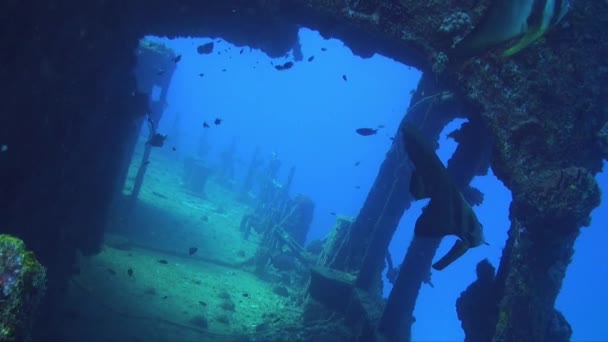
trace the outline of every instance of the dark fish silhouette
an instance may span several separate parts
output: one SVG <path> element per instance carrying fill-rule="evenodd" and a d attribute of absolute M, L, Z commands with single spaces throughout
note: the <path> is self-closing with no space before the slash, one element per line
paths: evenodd
<path fill-rule="evenodd" d="M 358 161 L 356 161 L 354 165 L 355 167 L 360 165 L 360 162 Z"/>
<path fill-rule="evenodd" d="M 208 54 L 212 53 L 214 48 L 214 44 L 213 42 L 209 42 L 209 43 L 204 44 L 197 47 L 197 52 L 200 54 Z"/>
<path fill-rule="evenodd" d="M 448 235 L 454 235 L 459 238 L 448 253 L 432 266 L 437 270 L 442 270 L 466 252 L 469 248 L 478 246 L 484 243 L 482 227 L 473 210 L 453 182 L 446 169 L 431 147 L 413 125 L 406 123 L 402 129 L 405 146 L 409 159 L 413 162 L 415 169 L 412 174 L 410 182 L 410 192 L 415 199 L 430 198 L 429 202 L 418 219 L 415 226 L 415 236 L 423 237 L 441 238 Z"/>
<path fill-rule="evenodd" d="M 207 125 L 207 122 L 203 122 L 203 127 L 205 128 L 209 128 L 210 127 L 208 123 Z"/>
<path fill-rule="evenodd" d="M 133 271 L 130 267 L 127 271 L 128 276 L 131 277 L 133 276 Z"/>
<path fill-rule="evenodd" d="M 287 62 L 281 65 L 275 65 L 275 69 L 280 70 L 284 70 L 291 69 L 293 66 L 293 62 Z"/>
<path fill-rule="evenodd" d="M 190 254 L 188 255 L 192 255 L 195 254 L 198 250 L 198 248 L 196 247 L 190 247 L 188 253 Z"/>
<path fill-rule="evenodd" d="M 183 55 L 178 55 L 173 59 L 174 63 L 177 63 L 181 60 L 182 56 Z"/>
<path fill-rule="evenodd" d="M 240 52 L 238 53 L 241 54 L 244 52 L 244 48 L 241 48 Z"/>
<path fill-rule="evenodd" d="M 313 56 L 315 55 L 311 56 L 308 58 L 308 62 L 312 62 L 314 59 L 315 57 Z"/>
<path fill-rule="evenodd" d="M 347 77 L 344 73 L 344 75 L 342 75 L 342 79 L 345 81 L 347 81 Z"/>
<path fill-rule="evenodd" d="M 377 133 L 377 129 L 367 128 L 358 128 L 360 129 L 356 129 L 356 133 L 360 134 L 358 135 L 367 136 L 374 135 Z"/>
<path fill-rule="evenodd" d="M 161 264 L 168 264 L 168 261 L 164 259 L 160 259 L 157 261 Z"/>
<path fill-rule="evenodd" d="M 214 124 L 216 125 L 220 125 L 222 121 L 222 120 L 221 118 L 217 118 L 214 120 Z"/>
<path fill-rule="evenodd" d="M 199 73 L 198 76 L 200 77 L 202 77 L 206 74 L 202 73 Z"/>

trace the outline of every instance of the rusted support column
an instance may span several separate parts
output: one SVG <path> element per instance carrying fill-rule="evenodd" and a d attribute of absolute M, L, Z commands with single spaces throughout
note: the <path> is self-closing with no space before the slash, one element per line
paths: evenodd
<path fill-rule="evenodd" d="M 286 182 L 284 186 L 284 191 L 287 196 L 288 196 L 293 180 L 295 173 L 295 166 L 292 166 L 289 171 L 288 177 Z"/>
<path fill-rule="evenodd" d="M 380 276 L 387 250 L 393 235 L 405 210 L 409 207 L 411 200 L 409 193 L 409 182 L 411 171 L 398 134 L 382 166 L 365 204 L 353 225 L 352 229 L 357 229 L 363 240 L 365 254 L 362 259 L 359 273 L 356 282 L 356 286 L 365 290 L 372 290 L 374 285 L 379 283 Z"/>
<path fill-rule="evenodd" d="M 441 239 L 419 239 L 414 237 L 406 253 L 398 276 L 390 295 L 382 317 L 380 321 L 378 331 L 389 339 L 397 341 L 410 341 L 410 328 L 415 320 L 413 315 L 419 290 L 422 284 L 430 280 L 430 266 Z M 469 184 L 474 176 L 486 173 L 489 166 L 490 143 L 483 127 L 478 117 L 473 117 L 458 130 L 451 133 L 451 137 L 459 143 L 458 147 L 447 165 L 448 172 L 467 200 L 472 205 L 479 204 L 483 198 L 479 191 L 470 187 Z M 411 111 L 411 120 L 418 123 L 424 135 L 436 141 L 441 131 L 447 122 L 456 116 L 461 115 L 458 108 L 450 98 L 444 96 L 442 101 L 440 98 L 423 103 L 419 100 Z M 434 83 L 425 77 L 421 81 L 417 94 L 442 94 Z M 445 106 L 451 104 L 451 111 Z"/>
<path fill-rule="evenodd" d="M 415 320 L 413 314 L 419 290 L 423 283 L 429 280 L 432 261 L 441 239 L 421 239 L 413 238 L 409 246 L 396 281 L 390 294 L 378 327 L 378 332 L 391 341 L 410 341 L 411 337 L 411 328 Z"/>
<path fill-rule="evenodd" d="M 377 284 L 384 265 L 384 259 L 390 242 L 401 217 L 410 204 L 409 186 L 411 167 L 406 155 L 399 130 L 396 135 L 395 141 L 381 167 L 380 171 L 364 205 L 352 226 L 348 244 L 348 248 L 343 249 L 343 253 L 348 253 L 347 257 L 338 257 L 337 260 L 343 260 L 343 265 L 337 264 L 338 268 L 348 271 L 359 271 L 356 283 L 358 287 L 368 291 L 372 289 L 373 284 Z M 418 92 L 412 100 L 412 104 L 402 122 L 409 121 L 420 127 L 425 135 L 431 137 L 431 141 L 436 141 L 442 128 L 454 117 L 453 111 L 448 111 L 438 95 L 443 94 L 437 87 L 433 79 L 425 76 L 420 83 Z M 422 96 L 423 93 L 432 95 Z"/>
<path fill-rule="evenodd" d="M 301 246 L 304 246 L 310 227 L 313 217 L 315 204 L 308 196 L 301 194 L 297 194 L 290 202 L 291 219 L 284 223 L 283 229 Z"/>
<path fill-rule="evenodd" d="M 222 185 L 228 188 L 232 188 L 234 184 L 234 179 L 235 163 L 237 144 L 237 138 L 234 136 L 230 144 L 220 155 L 221 161 L 218 174 L 218 182 Z"/>
<path fill-rule="evenodd" d="M 387 247 L 403 213 L 409 205 L 410 201 L 408 194 L 409 167 L 402 151 L 401 143 L 396 139 L 382 164 L 378 175 L 361 210 L 352 224 L 347 235 L 333 259 L 331 266 L 340 270 L 354 273 L 360 271 L 357 282 L 358 286 L 363 289 L 368 289 L 375 279 L 379 277 L 378 267 L 382 265 Z M 365 257 L 367 260 L 367 266 L 363 266 Z M 372 248 L 379 248 L 375 252 Z"/>
<path fill-rule="evenodd" d="M 183 162 L 183 181 L 185 190 L 193 195 L 205 198 L 205 188 L 207 181 L 211 174 L 212 170 L 208 167 L 200 159 L 192 158 L 185 158 Z"/>
<path fill-rule="evenodd" d="M 249 199 L 249 192 L 252 190 L 256 176 L 258 176 L 260 166 L 261 166 L 262 162 L 259 156 L 260 152 L 259 147 L 256 147 L 253 154 L 252 158 L 248 167 L 246 177 L 241 189 L 240 196 L 241 199 L 245 200 Z"/>
<path fill-rule="evenodd" d="M 421 239 L 414 237 L 405 256 L 398 276 L 390 295 L 378 329 L 385 336 L 396 341 L 410 341 L 410 330 L 415 320 L 413 315 L 419 290 L 423 283 L 428 282 L 430 278 L 430 267 L 436 251 L 440 243 L 441 239 Z M 482 198 L 478 191 L 468 186 L 473 177 L 486 172 L 489 162 L 489 144 L 479 120 L 474 120 L 464 124 L 462 128 L 452 134 L 460 144 L 448 164 L 448 172 L 463 191 L 465 197 L 471 205 L 480 203 Z M 431 117 L 437 113 L 430 112 Z"/>
<path fill-rule="evenodd" d="M 565 19 L 568 24 L 554 30 L 554 39 L 547 39 L 541 44 L 536 44 L 509 60 L 478 58 L 463 66 L 458 72 L 461 91 L 481 109 L 481 116 L 493 141 L 492 167 L 495 174 L 512 193 L 513 199 L 510 210 L 511 227 L 496 278 L 496 315 L 492 332 L 494 341 L 560 341 L 568 338 L 568 329 L 564 317 L 555 311 L 554 304 L 573 252 L 572 248 L 581 226 L 587 225 L 590 212 L 599 204 L 598 187 L 593 177 L 601 168 L 605 153 L 602 148 L 601 130 L 606 121 L 606 97 L 597 87 L 608 79 L 606 59 L 598 58 L 608 47 L 608 33 L 600 28 L 606 24 L 593 18 L 605 18 L 608 8 L 599 2 L 589 1 L 572 2 L 571 12 Z M 573 39 L 590 35 L 595 36 L 594 43 Z M 584 61 L 575 69 L 570 69 L 572 61 Z M 555 326 L 563 327 L 561 335 L 551 328 Z M 564 40 L 574 42 L 564 45 Z"/>
<path fill-rule="evenodd" d="M 169 86 L 175 67 L 175 56 L 174 52 L 163 45 L 143 40 L 140 44 L 138 52 L 138 62 L 136 71 L 139 91 L 148 94 L 152 94 L 155 87 L 160 88 L 160 93 L 158 98 L 149 98 L 149 111 L 147 120 L 150 126 L 149 138 L 151 138 L 157 133 L 156 129 L 164 111 L 166 104 L 166 98 Z M 153 146 L 146 143 L 139 168 L 134 181 L 133 189 L 130 196 L 130 201 L 129 208 L 134 206 L 142 186 L 150 155 Z M 132 149 L 134 149 L 137 140 L 132 142 Z M 128 163 L 126 164 L 125 175 L 128 168 Z M 139 125 L 143 123 L 140 120 Z"/>
<path fill-rule="evenodd" d="M 600 204 L 600 192 L 593 176 L 586 169 L 572 167 L 560 170 L 550 170 L 529 176 L 528 181 L 515 195 L 510 209 L 511 227 L 509 231 L 509 239 L 505 248 L 497 276 L 498 310 L 493 341 L 560 341 L 569 340 L 568 329 L 553 329 L 553 323 L 560 315 L 554 311 L 554 304 L 574 252 L 573 245 L 578 236 L 580 227 L 589 224 L 589 209 Z M 563 321 L 562 326 L 568 325 Z"/>

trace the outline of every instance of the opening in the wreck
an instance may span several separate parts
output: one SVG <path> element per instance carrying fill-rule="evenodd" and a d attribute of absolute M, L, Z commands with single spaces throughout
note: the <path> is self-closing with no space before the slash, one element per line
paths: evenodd
<path fill-rule="evenodd" d="M 150 36 L 147 40 L 161 43 L 172 49 L 179 58 L 172 76 L 166 85 L 166 102 L 156 132 L 167 137 L 162 147 L 152 149 L 153 157 L 162 158 L 159 162 L 149 161 L 140 196 L 143 202 L 149 201 L 162 206 L 179 201 L 170 186 L 188 186 L 181 175 L 184 161 L 203 160 L 210 168 L 210 176 L 203 192 L 212 194 L 215 184 L 238 192 L 254 160 L 264 169 L 275 157 L 280 166 L 276 178 L 279 183 L 286 183 L 291 168 L 296 169 L 290 193 L 301 193 L 313 198 L 315 205 L 313 223 L 307 241 L 322 238 L 333 224 L 336 215 L 355 216 L 364 200 L 377 172 L 420 76 L 419 71 L 381 56 L 365 59 L 353 56 L 340 40 L 324 40 L 314 31 L 303 29 L 300 34 L 303 60 L 295 61 L 293 52 L 281 59 L 272 59 L 259 50 L 243 46 L 235 46 L 219 38 L 165 39 Z M 146 122 L 141 128 L 140 136 L 122 194 L 131 195 L 143 152 L 149 142 L 150 125 Z M 156 82 L 165 78 L 170 71 L 163 67 L 153 66 L 146 70 L 153 72 L 137 78 L 150 78 Z M 377 129 L 377 134 L 365 137 L 355 132 L 362 127 Z M 212 53 L 200 53 L 197 48 L 213 42 Z M 259 196 L 260 189 L 253 187 L 242 196 Z M 154 86 L 154 97 L 161 98 L 163 91 L 157 82 Z M 279 70 L 283 64 L 294 62 L 293 67 Z"/>
<path fill-rule="evenodd" d="M 484 236 L 491 245 L 470 250 L 455 263 L 440 272 L 434 271 L 429 275 L 428 281 L 421 287 L 414 313 L 416 320 L 412 328 L 412 340 L 444 340 L 448 337 L 454 340 L 463 340 L 464 336 L 455 310 L 446 310 L 447 307 L 453 307 L 461 292 L 475 280 L 475 265 L 482 259 L 487 258 L 494 266 L 498 265 L 506 236 L 506 229 L 508 225 L 508 207 L 511 200 L 511 194 L 494 175 L 490 168 L 487 175 L 474 177 L 471 185 L 486 195 L 481 205 L 473 207 L 477 216 L 484 226 Z M 423 209 L 429 203 L 428 198 L 414 202 L 404 215 L 389 247 L 389 251 L 395 263 L 401 262 L 412 237 L 412 230 Z M 466 119 L 455 119 L 445 126 L 439 137 L 437 155 L 445 166 L 456 150 L 457 143 L 449 137 L 450 133 L 460 128 Z M 446 255 L 457 238 L 453 236 L 445 236 L 436 252 L 436 257 Z M 385 277 L 385 296 L 392 287 Z M 437 322 L 441 322 L 441 329 L 437 329 Z"/>
<path fill-rule="evenodd" d="M 301 50 L 274 60 L 258 50 L 234 45 L 219 38 L 184 38 L 172 40 L 149 36 L 141 43 L 154 53 L 140 52 L 137 75 L 142 92 L 150 93 L 151 112 L 159 116 L 143 122 L 122 192 L 125 197 L 137 197 L 137 208 L 128 220 L 118 220 L 107 239 L 120 247 L 124 238 L 134 245 L 184 255 L 196 248 L 195 254 L 212 263 L 227 265 L 241 264 L 255 256 L 258 242 L 254 223 L 246 240 L 241 239 L 242 218 L 255 212 L 255 199 L 271 195 L 262 179 L 269 176 L 278 187 L 289 187 L 289 196 L 296 198 L 300 194 L 314 202 L 314 213 L 308 234 L 302 238 L 312 248 L 317 240 L 325 238 L 339 216 L 355 217 L 361 208 L 382 163 L 420 77 L 419 71 L 381 56 L 365 59 L 354 56 L 341 41 L 323 39 L 314 31 L 302 29 L 300 33 Z M 467 253 L 459 263 L 442 272 L 433 274 L 430 283 L 451 284 L 437 289 L 424 285 L 416 307 L 413 337 L 440 339 L 446 336 L 463 337 L 455 312 L 449 310 L 462 290 L 475 279 L 473 269 L 476 262 L 485 257 L 497 265 L 504 239 L 506 224 L 487 236 L 492 246 Z M 412 230 L 426 200 L 415 202 L 403 216 L 389 249 L 396 263 L 400 263 L 412 237 Z M 487 222 L 498 214 L 507 218 L 510 195 L 491 174 L 475 179 L 482 191 L 500 186 L 482 205 L 493 209 L 480 215 L 480 220 Z M 438 153 L 444 165 L 453 153 L 457 144 L 446 136 L 465 121 L 455 120 L 442 131 Z M 436 254 L 445 254 L 455 239 L 447 237 Z M 357 134 L 357 128 L 371 128 L 378 131 L 368 136 Z M 388 295 L 392 286 L 384 275 L 384 296 Z M 442 331 L 437 331 L 434 324 L 438 319 L 447 323 Z M 292 168 L 295 172 L 291 183 L 289 177 Z M 161 140 L 152 142 L 155 133 Z"/>
<path fill-rule="evenodd" d="M 303 237 L 309 248 L 314 248 L 315 242 L 324 238 L 340 216 L 355 217 L 361 208 L 389 148 L 420 78 L 418 70 L 377 55 L 368 59 L 357 57 L 340 41 L 323 39 L 316 31 L 301 29 L 300 34 L 301 51 L 293 51 L 283 58 L 273 59 L 256 49 L 234 45 L 220 38 L 191 38 L 171 39 L 148 37 L 142 40 L 136 72 L 140 92 L 150 94 L 150 116 L 142 121 L 121 193 L 135 209 L 127 218 L 119 215 L 110 226 L 106 241 L 120 249 L 127 245 L 171 253 L 181 257 L 196 249 L 193 256 L 218 265 L 239 265 L 250 261 L 256 254 L 259 238 L 255 225 L 241 220 L 256 211 L 254 198 L 276 195 L 267 186 L 289 187 L 289 195 L 295 202 L 314 203 L 314 213 L 308 234 Z M 217 290 L 228 279 L 206 276 L 204 282 L 211 282 L 210 292 Z M 164 261 L 188 264 L 188 260 L 157 257 Z M 193 282 L 201 282 L 201 276 L 180 274 L 180 278 L 190 277 Z M 271 261 L 281 267 L 281 255 L 271 255 Z M 374 131 L 371 135 L 357 133 L 358 128 L 368 128 Z M 164 267 L 155 260 L 148 267 Z M 411 235 L 400 246 L 405 250 Z M 244 240 L 240 228 L 248 230 Z M 280 287 L 272 290 L 282 294 L 284 288 Z M 309 214 L 304 207 L 302 215 Z"/>
<path fill-rule="evenodd" d="M 137 335 L 121 317 L 156 322 L 157 313 L 162 311 L 161 323 L 178 327 L 184 340 L 205 336 L 232 336 L 249 331 L 261 332 L 303 315 L 290 309 L 291 288 L 302 288 L 304 279 L 285 275 L 281 270 L 293 268 L 294 260 L 283 248 L 264 256 L 264 264 L 255 264 L 264 243 L 257 229 L 266 222 L 295 213 L 309 230 L 296 241 L 313 250 L 342 217 L 355 218 L 363 205 L 420 78 L 420 72 L 381 56 L 365 59 L 357 57 L 339 40 L 324 40 L 314 30 L 300 30 L 301 51 L 295 51 L 275 60 L 258 50 L 232 44 L 220 38 L 172 39 L 149 37 L 142 41 L 149 54 L 141 55 L 136 72 L 141 92 L 150 94 L 150 115 L 140 123 L 138 140 L 132 142 L 133 151 L 116 210 L 109 223 L 104 251 L 95 257 L 94 267 L 84 270 L 75 284 L 86 294 L 92 294 L 91 284 L 102 284 L 95 288 L 97 300 L 109 292 L 123 300 L 133 310 L 127 311 L 107 300 L 102 309 L 116 314 L 107 327 L 112 335 Z M 490 172 L 487 176 L 476 177 L 471 184 L 486 195 L 483 204 L 475 208 L 490 246 L 473 249 L 444 271 L 433 272 L 417 300 L 412 340 L 462 340 L 464 336 L 453 306 L 457 297 L 475 278 L 475 264 L 486 257 L 497 267 L 508 226 L 508 207 L 512 196 Z M 396 265 L 401 262 L 412 237 L 413 226 L 427 200 L 416 201 L 402 218 L 389 249 Z M 457 146 L 447 135 L 465 121 L 458 119 L 450 123 L 441 133 L 437 155 L 445 165 Z M 271 210 L 265 206 L 263 218 L 255 217 L 260 197 L 270 204 L 286 189 L 290 200 Z M 443 241 L 436 255 L 445 255 L 455 239 L 448 236 Z M 79 335 L 86 328 L 68 326 L 72 334 Z M 392 287 L 383 273 L 385 297 Z M 280 271 L 275 274 L 264 272 L 265 267 Z M 370 131 L 358 135 L 357 128 L 366 128 Z M 243 265 L 254 272 L 241 270 Z"/>
<path fill-rule="evenodd" d="M 420 78 L 419 71 L 381 56 L 365 59 L 355 57 L 341 41 L 322 39 L 316 31 L 302 29 L 300 33 L 301 51 L 291 52 L 283 58 L 273 59 L 258 50 L 232 44 L 219 38 L 168 39 L 149 37 L 141 42 L 157 52 L 164 46 L 167 50 L 164 62 L 149 55 L 140 55 L 137 73 L 142 92 L 151 92 L 152 112 L 156 111 L 159 118 L 143 123 L 123 191 L 125 196 L 137 195 L 136 227 L 129 223 L 118 233 L 155 248 L 183 253 L 193 246 L 208 261 L 231 264 L 243 262 L 255 255 L 258 242 L 254 226 L 249 239 L 243 241 L 234 223 L 256 210 L 253 199 L 268 195 L 261 178 L 270 176 L 278 186 L 289 186 L 289 196 L 301 194 L 314 201 L 314 213 L 308 234 L 304 238 L 309 247 L 325 237 L 335 224 L 337 216 L 356 217 L 363 204 Z M 452 306 L 460 291 L 474 280 L 474 272 L 469 272 L 478 260 L 487 256 L 496 266 L 504 240 L 504 224 L 498 234 L 490 234 L 491 247 L 469 253 L 458 264 L 443 272 L 434 274 L 430 282 L 451 284 L 437 289 L 423 288 L 416 307 L 413 337 L 441 338 L 446 335 L 462 337 L 462 332 L 454 312 L 443 309 Z M 401 261 L 412 237 L 412 229 L 427 199 L 417 202 L 404 214 L 389 249 L 396 263 Z M 465 121 L 455 120 L 442 131 L 438 153 L 444 165 L 453 153 L 457 144 L 446 136 Z M 483 205 L 493 207 L 491 216 L 499 213 L 506 219 L 510 196 L 503 187 Z M 475 179 L 484 183 L 482 191 L 499 183 L 491 176 Z M 151 146 L 151 132 L 167 138 L 158 146 Z M 454 239 L 447 237 L 437 254 L 446 254 Z M 439 333 L 433 325 L 437 318 L 450 323 Z M 368 136 L 357 134 L 356 129 L 364 127 L 378 131 Z M 384 295 L 388 296 L 392 286 L 384 275 Z M 292 183 L 287 185 L 292 167 L 295 171 Z M 145 169 L 145 181 L 137 176 Z"/>

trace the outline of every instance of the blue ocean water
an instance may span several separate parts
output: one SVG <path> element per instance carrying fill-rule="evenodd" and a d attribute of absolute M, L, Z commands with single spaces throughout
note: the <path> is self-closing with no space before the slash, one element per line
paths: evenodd
<path fill-rule="evenodd" d="M 169 132 L 179 116 L 180 136 L 168 138 L 168 142 L 178 147 L 176 153 L 184 156 L 194 153 L 196 142 L 202 131 L 202 123 L 222 118 L 222 124 L 207 131 L 209 141 L 212 146 L 211 157 L 219 161 L 221 151 L 235 140 L 239 159 L 248 161 L 257 147 L 267 160 L 275 152 L 284 164 L 280 177 L 285 178 L 288 168 L 295 165 L 296 171 L 292 193 L 305 193 L 316 202 L 315 214 L 308 240 L 322 238 L 334 224 L 332 212 L 355 217 L 362 206 L 399 123 L 410 102 L 410 92 L 415 88 L 420 77 L 419 71 L 382 56 L 365 59 L 355 56 L 340 40 L 324 40 L 317 32 L 302 28 L 300 37 L 304 59 L 289 70 L 277 71 L 271 63 L 280 64 L 293 60 L 292 56 L 273 60 L 258 50 L 234 46 L 227 42 L 209 38 L 172 39 L 156 38 L 182 56 L 169 88 L 168 103 L 158 132 Z M 510 193 L 491 173 L 472 182 L 485 194 L 484 203 L 475 209 L 490 245 L 473 249 L 447 269 L 431 274 L 434 287 L 424 286 L 417 304 L 412 338 L 417 341 L 447 341 L 462 340 L 464 336 L 456 316 L 455 302 L 460 293 L 475 279 L 475 264 L 486 257 L 497 266 L 507 235 Z M 576 245 L 576 253 L 556 306 L 562 311 L 574 330 L 572 341 L 608 341 L 608 327 L 604 324 L 602 311 L 608 304 L 608 296 L 604 290 L 608 282 L 608 270 L 601 262 L 608 259 L 608 251 L 602 243 L 608 241 L 606 199 L 604 193 L 602 206 L 594 211 L 592 225 L 584 229 Z M 401 261 L 412 235 L 413 225 L 426 201 L 419 201 L 405 214 L 390 247 L 395 264 Z M 445 163 L 455 148 L 455 142 L 446 138 L 447 133 L 459 126 L 463 121 L 455 121 L 443 132 L 438 153 Z M 215 51 L 222 54 L 199 55 L 195 47 L 215 40 Z M 378 128 L 378 134 L 364 137 L 356 134 L 355 129 L 362 127 Z M 454 240 L 447 237 L 436 255 L 444 255 Z M 604 191 L 608 180 L 608 173 L 597 176 Z M 385 294 L 390 290 L 390 285 L 385 284 Z"/>

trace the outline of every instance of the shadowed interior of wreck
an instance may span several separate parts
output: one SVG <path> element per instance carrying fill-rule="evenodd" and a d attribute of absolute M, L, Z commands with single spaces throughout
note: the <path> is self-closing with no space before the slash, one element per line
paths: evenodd
<path fill-rule="evenodd" d="M 462 143 L 448 171 L 470 204 L 478 200 L 468 185 L 471 179 L 491 167 L 487 150 L 479 149 L 480 144 L 492 149 L 492 169 L 514 194 L 511 232 L 496 277 L 485 274 L 483 292 L 495 300 L 489 307 L 491 329 L 473 327 L 500 342 L 531 336 L 543 341 L 565 332 L 559 328 L 568 322 L 553 307 L 578 231 L 600 199 L 594 177 L 608 153 L 600 148 L 604 137 L 598 133 L 607 120 L 606 87 L 585 95 L 563 91 L 576 78 L 583 89 L 606 79 L 605 62 L 584 58 L 606 52 L 607 33 L 598 38 L 602 45 L 582 38 L 602 22 L 583 22 L 584 13 L 595 12 L 606 14 L 606 6 L 579 2 L 573 31 L 562 33 L 579 48 L 567 49 L 551 38 L 535 50 L 546 50 L 550 66 L 540 71 L 555 75 L 555 69 L 566 70 L 549 93 L 532 89 L 548 89 L 535 73 L 522 93 L 507 97 L 501 89 L 523 80 L 526 71 L 537 68 L 535 59 L 526 54 L 515 62 L 477 61 L 455 71 L 438 62 L 442 50 L 450 46 L 451 38 L 436 33 L 438 26 L 451 10 L 447 4 L 422 6 L 413 2 L 406 6 L 378 0 L 356 1 L 286 1 L 173 1 L 91 2 L 53 1 L 30 4 L 6 0 L 0 7 L 7 19 L 0 22 L 2 91 L 0 135 L 9 149 L 4 155 L 11 161 L 1 165 L 0 217 L 4 218 L 1 231 L 22 238 L 48 270 L 47 294 L 36 326 L 37 337 L 57 336 L 51 318 L 66 289 L 78 252 L 87 255 L 99 253 L 111 201 L 124 179 L 132 145 L 145 114 L 149 111 L 148 94 L 137 93 L 135 78 L 136 52 L 140 39 L 147 35 L 175 37 L 186 36 L 218 37 L 235 44 L 259 48 L 272 57 L 282 56 L 298 46 L 298 27 L 305 26 L 320 31 L 323 36 L 339 38 L 358 55 L 369 56 L 376 52 L 422 70 L 424 75 L 412 103 L 443 91 L 463 95 L 408 113 L 410 121 L 421 123 L 431 111 L 435 118 L 422 131 L 434 141 L 445 124 L 455 117 L 468 117 L 470 123 L 465 129 L 488 144 Z M 322 270 L 312 274 L 320 286 L 348 286 L 349 303 L 333 309 L 344 314 L 347 326 L 360 326 L 357 336 L 372 337 L 378 321 L 385 336 L 407 339 L 394 329 L 405 319 L 411 326 L 414 301 L 383 315 L 398 320 L 391 323 L 373 306 L 377 293 L 375 281 L 384 262 L 384 253 L 394 230 L 395 222 L 381 222 L 382 231 L 370 231 L 356 220 L 352 224 L 353 237 L 328 266 L 344 272 L 360 271 L 353 287 Z M 409 248 L 426 250 L 425 260 L 408 269 L 410 280 L 397 281 L 402 298 L 412 299 L 426 277 L 436 246 L 420 246 L 415 243 Z M 378 216 L 375 195 L 390 207 L 391 214 L 400 216 L 409 205 L 410 198 L 391 199 L 372 189 L 359 219 Z M 544 96 L 559 98 L 554 116 L 567 123 L 571 139 L 562 137 L 563 122 L 551 123 L 538 100 Z M 547 194 L 556 191 L 552 184 L 566 179 L 578 185 L 564 196 L 564 202 L 547 204 Z M 380 171 L 377 182 L 395 171 L 392 148 Z M 454 8 L 484 9 L 488 1 L 453 1 Z M 558 68 L 557 53 L 572 66 L 572 60 L 585 60 L 585 67 Z M 528 283 L 529 293 L 514 293 L 509 289 L 512 283 Z M 522 259 L 513 257 L 519 253 L 532 262 L 529 273 L 521 272 Z M 537 169 L 547 182 L 523 176 Z M 479 162 L 474 168 L 462 167 L 471 158 Z M 543 252 L 554 250 L 546 259 L 535 258 Z M 539 308 L 532 310 L 524 303 L 533 301 Z M 545 270 L 558 268 L 549 280 Z M 556 226 L 556 234 L 541 227 Z M 565 214 L 551 215 L 566 207 Z M 537 129 L 544 134 L 529 137 Z M 539 119 L 527 117 L 531 110 Z M 471 11 L 474 21 L 480 11 Z M 529 169 L 514 169 L 524 163 Z M 469 298 L 478 298 L 472 289 Z M 488 67 L 494 72 L 478 72 Z M 446 107 L 460 109 L 448 113 Z M 519 115 L 506 109 L 517 108 Z M 570 159 L 554 157 L 568 154 Z"/>

